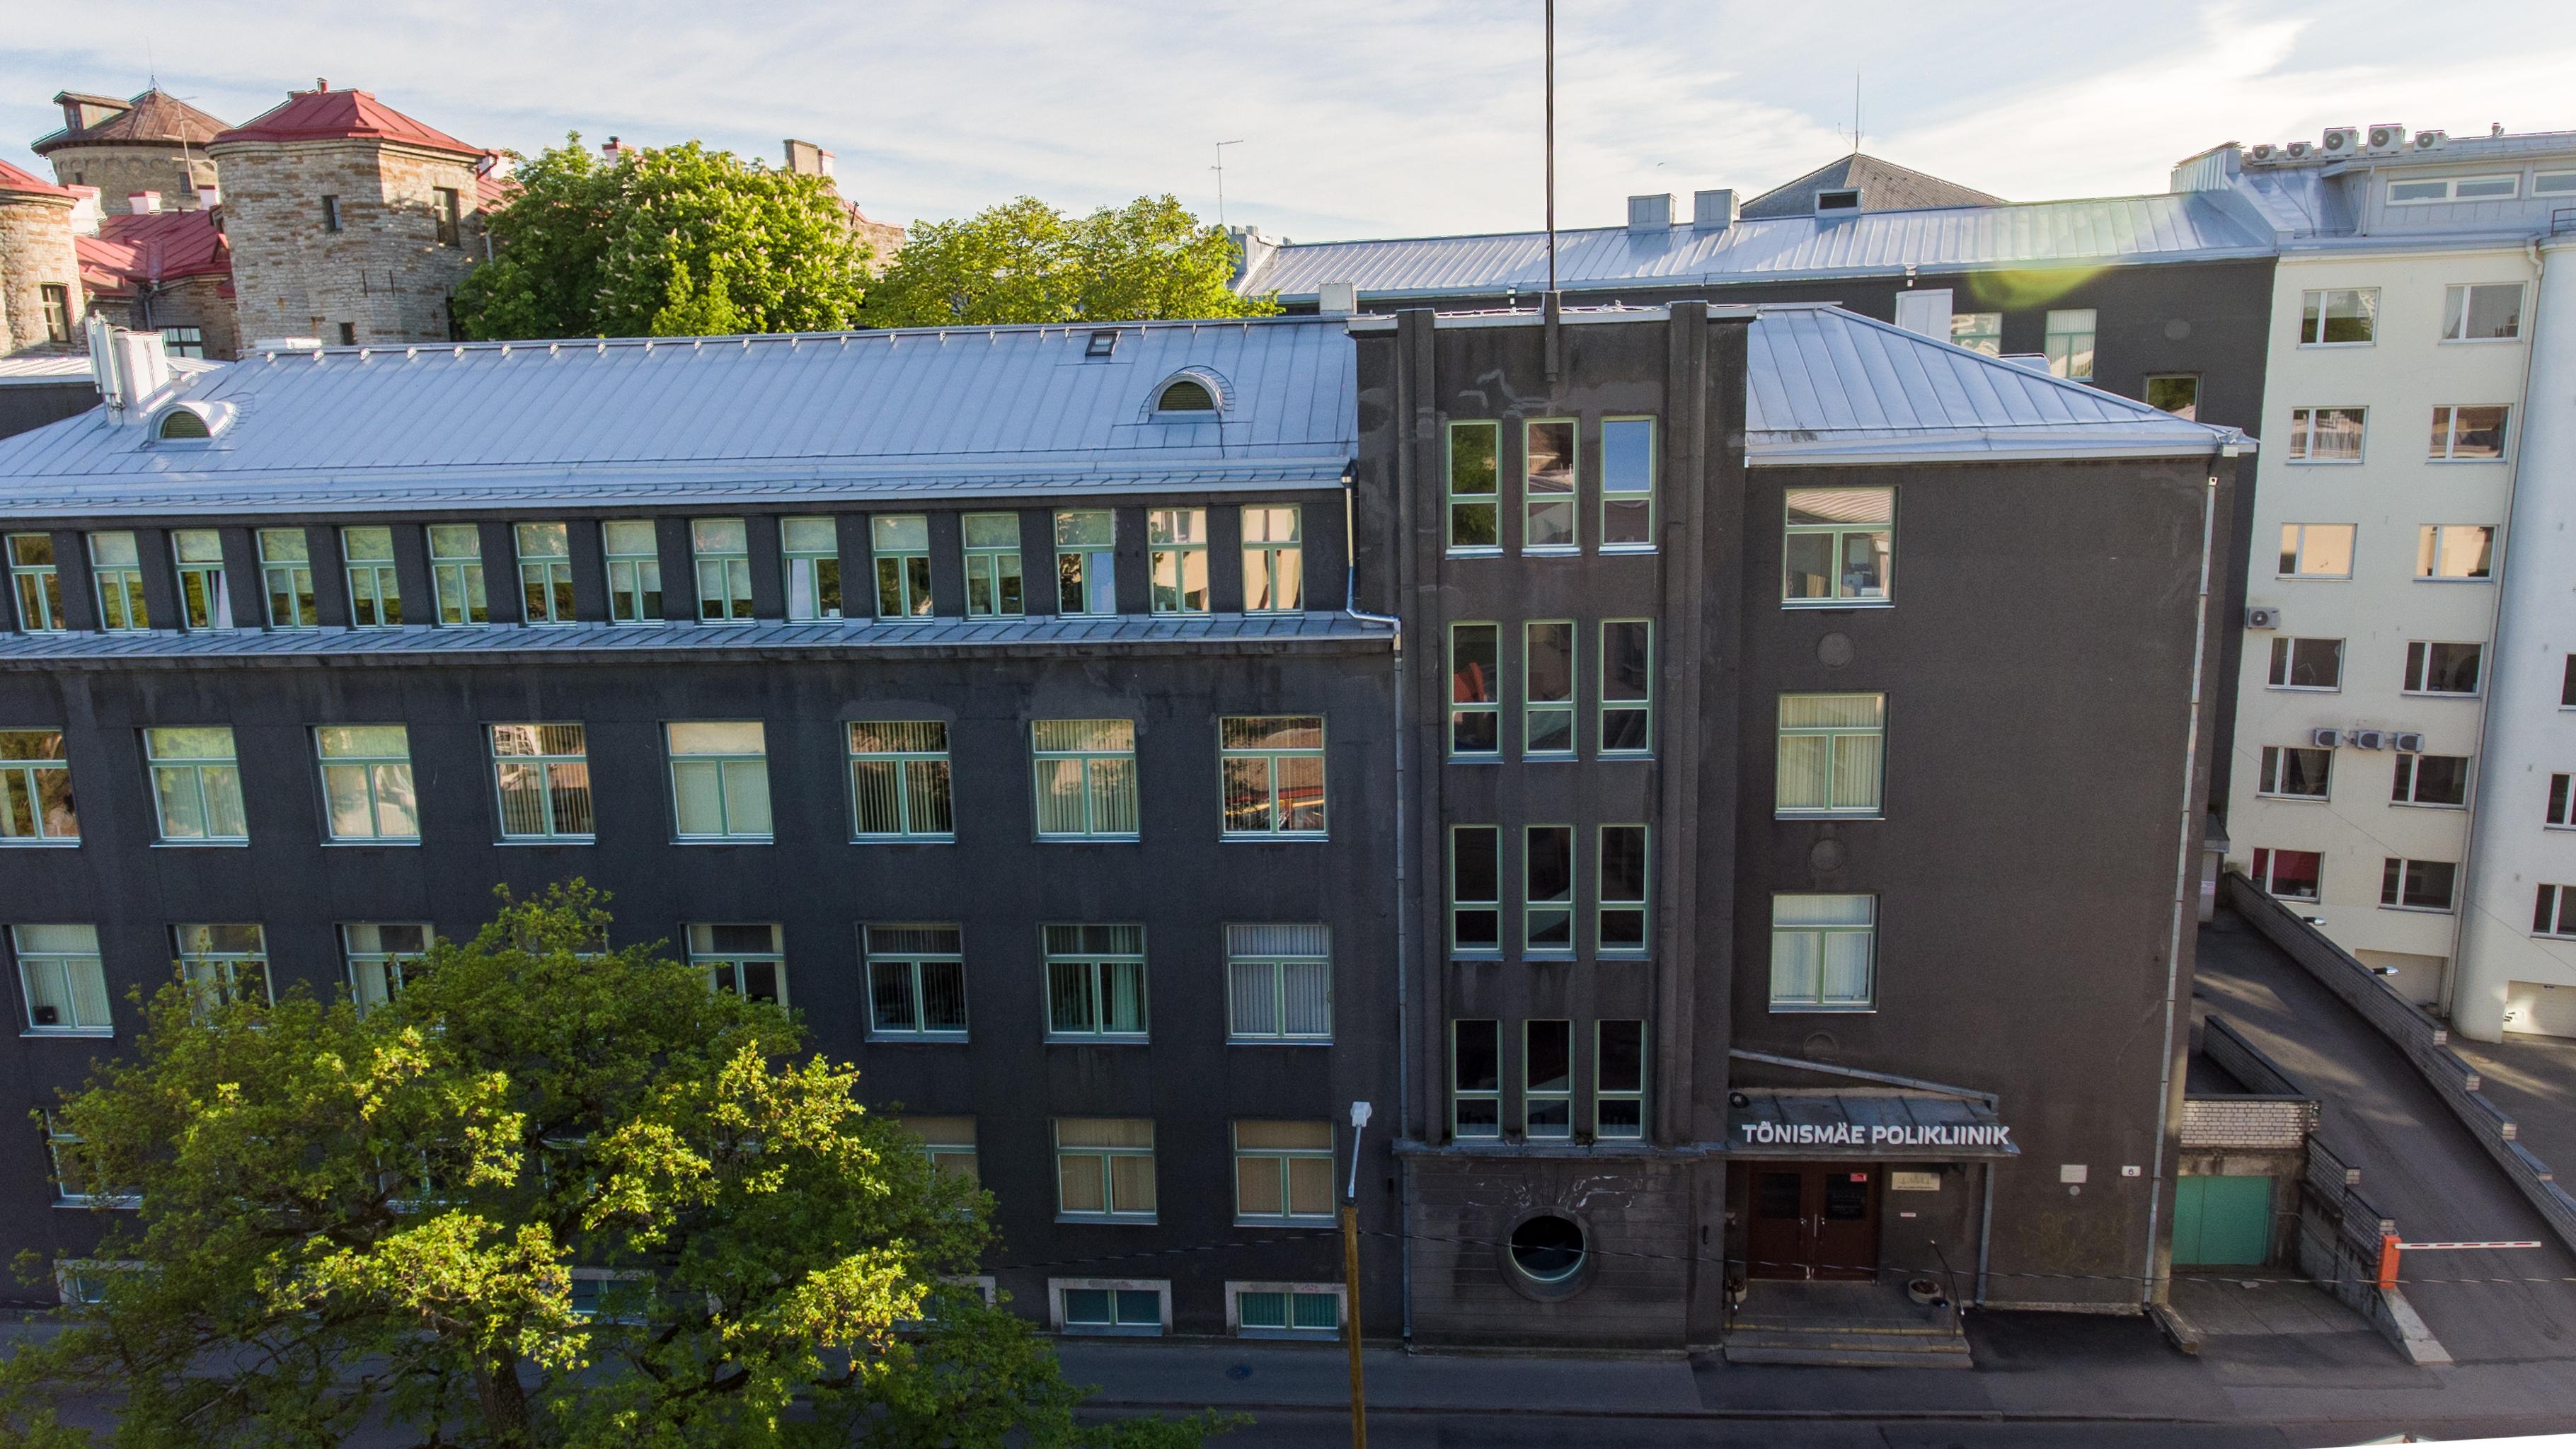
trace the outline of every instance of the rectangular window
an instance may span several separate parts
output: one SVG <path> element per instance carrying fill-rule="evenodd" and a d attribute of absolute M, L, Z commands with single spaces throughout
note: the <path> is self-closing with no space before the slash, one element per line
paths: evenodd
<path fill-rule="evenodd" d="M 29 633 L 66 629 L 59 576 L 50 533 L 18 533 L 7 535 L 8 560 L 21 628 Z"/>
<path fill-rule="evenodd" d="M 173 927 L 178 973 L 200 1016 L 222 1006 L 243 1003 L 264 1006 L 274 1004 L 262 927 L 256 924 L 186 924 Z"/>
<path fill-rule="evenodd" d="M 942 721 L 876 721 L 851 723 L 848 728 L 848 749 L 852 786 L 854 838 L 868 840 L 954 840 L 948 726 Z"/>
<path fill-rule="evenodd" d="M 1600 826 L 1597 895 L 1596 950 L 1604 954 L 1643 953 L 1648 942 L 1648 827 L 1639 824 Z"/>
<path fill-rule="evenodd" d="M 1595 1137 L 1602 1139 L 1641 1139 L 1644 1135 L 1645 1055 L 1645 1023 L 1640 1020 L 1602 1020 L 1596 1026 Z"/>
<path fill-rule="evenodd" d="M 602 525 L 605 562 L 608 576 L 611 621 L 624 624 L 661 623 L 664 619 L 663 586 L 655 525 L 648 520 L 609 521 Z"/>
<path fill-rule="evenodd" d="M 2434 461 L 2497 461 L 2504 456 L 2509 407 L 2502 405 L 2438 405 L 2433 407 L 2428 458 Z"/>
<path fill-rule="evenodd" d="M 36 1034 L 112 1035 L 111 999 L 105 980 L 96 927 L 84 924 L 28 924 L 9 927 L 27 1013 L 27 1030 Z"/>
<path fill-rule="evenodd" d="M 1892 488 L 1787 489 L 1784 500 L 1784 603 L 1810 606 L 1889 602 L 1892 579 L 1892 536 L 1894 492 Z"/>
<path fill-rule="evenodd" d="M 584 843 L 595 839 L 594 807 L 587 767 L 585 726 L 578 724 L 492 724 L 489 736 L 494 764 L 501 837 L 506 840 Z"/>
<path fill-rule="evenodd" d="M 2391 857 L 2385 860 L 2381 896 L 2382 908 L 2449 912 L 2452 908 L 2456 864 L 2448 862 L 2403 859 Z"/>
<path fill-rule="evenodd" d="M 1301 511 L 1295 506 L 1247 506 L 1240 511 L 1246 612 L 1296 612 L 1303 609 L 1303 565 Z"/>
<path fill-rule="evenodd" d="M 1499 758 L 1499 626 L 1489 623 L 1455 623 L 1450 628 L 1450 673 L 1451 677 L 1450 750 L 1451 757 Z"/>
<path fill-rule="evenodd" d="M 2144 381 L 2144 400 L 2150 406 L 2186 420 L 2196 419 L 2199 378 L 2196 374 L 2149 375 Z"/>
<path fill-rule="evenodd" d="M 1071 1038 L 1145 1041 L 1147 1032 L 1145 932 L 1141 925 L 1051 925 L 1042 927 L 1049 1011 L 1048 1034 L 1050 1040 Z"/>
<path fill-rule="evenodd" d="M 1576 498 L 1579 472 L 1574 420 L 1537 420 L 1524 423 L 1524 552 L 1572 552 L 1580 546 Z"/>
<path fill-rule="evenodd" d="M 1572 1022 L 1562 1020 L 1533 1020 L 1524 1022 L 1524 1076 L 1523 1105 L 1526 1136 L 1532 1140 L 1570 1138 L 1573 1125 Z"/>
<path fill-rule="evenodd" d="M 1038 836 L 1042 839 L 1136 839 L 1140 833 L 1132 720 L 1040 720 L 1032 722 Z"/>
<path fill-rule="evenodd" d="M 1603 551 L 1651 551 L 1654 546 L 1656 456 L 1654 418 L 1610 418 L 1601 423 L 1602 460 L 1601 497 L 1601 546 Z"/>
<path fill-rule="evenodd" d="M 2512 200 L 2519 194 L 2519 173 L 2477 177 L 2394 180 L 2389 185 L 2388 201 L 2393 205 L 2418 205 L 2457 201 Z"/>
<path fill-rule="evenodd" d="M 1774 896 L 1770 1002 L 1772 1011 L 1854 1010 L 1870 1008 L 1874 1001 L 1875 897 L 1867 895 L 1778 894 Z"/>
<path fill-rule="evenodd" d="M 198 843 L 247 843 L 247 830 L 233 735 L 228 726 L 145 729 L 144 735 L 156 806 L 158 837 L 163 842 Z"/>
<path fill-rule="evenodd" d="M 2478 694 L 2483 645 L 2476 643 L 2417 641 L 2408 643 L 2403 688 L 2406 692 L 2468 696 Z"/>
<path fill-rule="evenodd" d="M 305 531 L 299 528 L 258 529 L 257 538 L 270 627 L 280 629 L 317 627 L 319 622 L 313 576 Z"/>
<path fill-rule="evenodd" d="M 323 230 L 328 233 L 336 233 L 343 229 L 339 198 L 335 195 L 325 194 L 320 197 Z"/>
<path fill-rule="evenodd" d="M 2272 640 L 2268 683 L 2270 688 L 2339 691 L 2343 644 L 2341 639 L 2322 639 L 2277 637 Z"/>
<path fill-rule="evenodd" d="M 77 844 L 80 832 L 62 733 L 57 730 L 0 730 L 0 844 Z"/>
<path fill-rule="evenodd" d="M 1533 825 L 1525 828 L 1524 881 L 1524 905 L 1525 947 L 1532 952 L 1563 952 L 1572 950 L 1574 859 L 1573 830 L 1569 825 Z"/>
<path fill-rule="evenodd" d="M 970 1116 L 906 1116 L 899 1119 L 904 1128 L 922 1141 L 925 1154 L 940 1176 L 960 1178 L 971 1184 L 980 1183 L 975 1119 Z"/>
<path fill-rule="evenodd" d="M 184 626 L 191 630 L 230 629 L 233 625 L 231 602 L 226 586 L 221 534 L 215 530 L 176 530 L 171 534 Z"/>
<path fill-rule="evenodd" d="M 692 519 L 691 535 L 701 621 L 709 622 L 745 622 L 753 619 L 747 527 L 742 519 Z"/>
<path fill-rule="evenodd" d="M 866 925 L 862 929 L 868 977 L 872 1038 L 901 1037 L 963 1041 L 967 1035 L 966 983 L 962 955 L 962 932 L 955 924 Z"/>
<path fill-rule="evenodd" d="M 402 623 L 402 608 L 390 528 L 380 527 L 348 527 L 341 530 L 352 625 L 356 627 L 392 627 Z"/>
<path fill-rule="evenodd" d="M 1487 554 L 1499 552 L 1498 483 L 1499 426 L 1491 421 L 1451 422 L 1447 432 L 1448 551 L 1453 554 Z"/>
<path fill-rule="evenodd" d="M 2351 578 L 2355 528 L 2353 524 L 2315 524 L 2287 523 L 2282 525 L 2277 576 L 2284 578 Z"/>
<path fill-rule="evenodd" d="M 1058 569 L 1058 613 L 1073 616 L 1109 616 L 1117 612 L 1114 578 L 1115 514 L 1109 510 L 1058 511 L 1054 517 Z"/>
<path fill-rule="evenodd" d="M 773 828 L 763 722 L 738 722 L 673 722 L 665 725 L 677 839 L 684 841 L 771 840 Z"/>
<path fill-rule="evenodd" d="M 2322 855 L 2318 852 L 2258 848 L 2253 851 L 2251 877 L 2256 885 L 2275 898 L 2313 902 L 2319 899 Z"/>
<path fill-rule="evenodd" d="M 435 594 L 441 625 L 477 625 L 490 623 L 479 527 L 469 524 L 429 526 L 428 538 Z"/>
<path fill-rule="evenodd" d="M 1491 952 L 1500 950 L 1499 827 L 1488 825 L 1452 825 L 1450 832 L 1450 888 L 1451 948 L 1461 952 Z"/>
<path fill-rule="evenodd" d="M 354 346 L 357 340 L 355 323 L 344 321 L 337 324 L 338 338 L 339 344 L 344 347 Z"/>
<path fill-rule="evenodd" d="M 2368 409 L 2361 407 L 2302 407 L 2292 409 L 2288 459 L 2292 462 L 2319 464 L 2357 464 L 2362 461 Z"/>
<path fill-rule="evenodd" d="M 1571 758 L 1576 754 L 1575 713 L 1576 644 L 1575 625 L 1570 621 L 1527 622 L 1524 627 L 1524 759 Z"/>
<path fill-rule="evenodd" d="M 1149 509 L 1147 519 L 1151 612 L 1158 614 L 1206 614 L 1210 610 L 1206 509 Z M 1247 573 L 1247 600 L 1254 585 Z M 1247 549 L 1247 564 L 1253 562 Z"/>
<path fill-rule="evenodd" d="M 2000 357 L 2002 353 L 2002 312 L 1952 312 L 1949 341 L 1954 345 L 1992 357 Z"/>
<path fill-rule="evenodd" d="M 73 334 L 69 285 L 56 283 L 39 283 L 40 304 L 48 341 L 59 344 L 70 342 Z"/>
<path fill-rule="evenodd" d="M 2323 800 L 2328 798 L 2333 750 L 2319 748 L 2266 746 L 2261 752 L 2258 794 L 2286 798 Z"/>
<path fill-rule="evenodd" d="M 2483 580 L 2490 579 L 2494 534 L 2492 526 L 2460 525 L 2424 525 L 2419 531 L 2419 551 L 2415 576 L 2420 579 Z"/>
<path fill-rule="evenodd" d="M 433 188 L 437 244 L 454 248 L 461 244 L 461 197 L 458 188 Z"/>
<path fill-rule="evenodd" d="M 167 326 L 160 328 L 167 356 L 202 359 L 205 355 L 202 328 L 197 326 Z"/>
<path fill-rule="evenodd" d="M 41 1115 L 54 1189 L 53 1203 L 65 1206 L 111 1205 L 130 1208 L 140 1206 L 139 1193 L 101 1192 L 88 1154 L 81 1151 L 85 1141 L 54 1108 L 44 1108 Z M 99 1302 L 99 1290 L 94 1289 L 76 1301 Z"/>
<path fill-rule="evenodd" d="M 1151 1119 L 1057 1118 L 1054 1123 L 1059 1184 L 1059 1217 L 1074 1219 L 1117 1219 L 1152 1222 L 1157 1211 Z M 1073 1292 L 1067 1292 L 1067 1318 L 1074 1316 Z"/>
<path fill-rule="evenodd" d="M 2532 935 L 2576 939 L 2576 886 L 2542 884 L 2537 887 Z"/>
<path fill-rule="evenodd" d="M 406 962 L 416 962 L 425 954 L 432 936 L 427 924 L 351 923 L 341 926 L 343 952 L 354 1003 L 361 1014 L 388 1003 L 401 986 Z"/>
<path fill-rule="evenodd" d="M 1601 625 L 1599 731 L 1597 751 L 1602 757 L 1650 755 L 1652 748 L 1652 622 L 1648 620 L 1605 620 Z"/>
<path fill-rule="evenodd" d="M 2093 377 L 2097 330 L 2097 313 L 2095 309 L 2054 309 L 2045 314 L 2044 351 L 2050 373 L 2060 378 L 2088 381 Z"/>
<path fill-rule="evenodd" d="M 2374 341 L 2378 294 L 2377 288 L 2309 290 L 2303 293 L 2300 346 L 2369 345 Z"/>
<path fill-rule="evenodd" d="M 1499 1138 L 1501 1128 L 1499 1024 L 1492 1020 L 1457 1020 L 1452 1022 L 1452 1137 L 1461 1138 Z"/>
<path fill-rule="evenodd" d="M 404 725 L 326 726 L 315 729 L 329 838 L 335 841 L 418 842 L 419 836 L 418 806 Z"/>
<path fill-rule="evenodd" d="M 1224 801 L 1223 834 L 1230 838 L 1322 838 L 1326 833 L 1324 730 L 1322 717 L 1221 717 L 1220 722 L 1220 758 Z"/>
<path fill-rule="evenodd" d="M 2531 191 L 2533 196 L 2576 195 L 2576 171 L 2554 172 L 2543 172 L 2534 174 Z"/>
<path fill-rule="evenodd" d="M 962 521 L 968 616 L 986 618 L 1020 618 L 1025 614 L 1024 584 L 1020 543 L 1020 520 L 1015 513 L 966 514 Z"/>
<path fill-rule="evenodd" d="M 2447 286 L 2445 300 L 2444 341 L 2512 340 L 2518 338 L 2523 285 L 2516 283 Z"/>
<path fill-rule="evenodd" d="M 1775 813 L 1781 816 L 1806 815 L 1878 816 L 1882 807 L 1885 742 L 1885 696 L 1877 694 L 1783 695 L 1778 700 L 1778 772 Z"/>
<path fill-rule="evenodd" d="M 2550 777 L 2546 822 L 2551 828 L 2576 828 L 2576 798 L 2571 798 L 2571 783 L 2576 783 L 2576 776 L 2560 773 Z"/>
<path fill-rule="evenodd" d="M 92 532 L 87 541 L 102 629 L 110 631 L 138 631 L 150 628 L 137 540 L 133 532 Z"/>
<path fill-rule="evenodd" d="M 887 620 L 926 620 L 933 617 L 933 606 L 927 517 L 923 515 L 875 516 L 870 519 L 872 551 L 876 575 L 878 617 Z"/>
<path fill-rule="evenodd" d="M 2465 757 L 2419 754 L 2398 754 L 2395 758 L 2392 780 L 2391 803 L 2399 804 L 2465 809 L 2470 761 Z"/>
<path fill-rule="evenodd" d="M 1335 1285 L 1266 1284 L 1240 1287 L 1234 1291 L 1235 1319 L 1239 1336 L 1250 1338 L 1327 1339 L 1340 1333 L 1342 1293 Z"/>
<path fill-rule="evenodd" d="M 575 605 L 567 526 L 563 523 L 522 523 L 514 526 L 514 538 L 525 622 L 531 625 L 561 625 L 575 623 Z"/>
<path fill-rule="evenodd" d="M 1157 1336 L 1164 1332 L 1164 1287 L 1071 1286 L 1060 1286 L 1061 1330 L 1069 1335 Z M 1146 1158 L 1150 1179 L 1150 1157 Z"/>
<path fill-rule="evenodd" d="M 805 621 L 836 620 L 843 617 L 843 607 L 837 524 L 830 517 L 795 517 L 781 520 L 781 538 L 786 587 L 786 615 L 790 620 Z"/>
<path fill-rule="evenodd" d="M 774 924 L 722 924 L 694 923 L 687 928 L 690 963 L 705 972 L 711 989 L 783 1007 L 788 1003 L 781 928 Z"/>
<path fill-rule="evenodd" d="M 1230 1042 L 1329 1042 L 1332 1029 L 1331 977 L 1328 927 L 1319 925 L 1233 925 L 1226 927 Z"/>
<path fill-rule="evenodd" d="M 1235 1219 L 1238 1224 L 1269 1225 L 1331 1222 L 1334 1214 L 1334 1125 L 1328 1121 L 1298 1122 L 1237 1120 L 1233 1125 L 1236 1195 Z"/>

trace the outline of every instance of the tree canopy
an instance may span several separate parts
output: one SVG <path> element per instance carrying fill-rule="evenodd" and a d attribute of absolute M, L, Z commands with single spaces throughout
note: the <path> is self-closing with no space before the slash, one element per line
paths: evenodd
<path fill-rule="evenodd" d="M 690 335 L 831 330 L 851 326 L 866 286 L 867 247 L 854 237 L 844 205 L 826 178 L 776 170 L 691 141 L 676 147 L 622 151 L 610 162 L 582 146 L 576 132 L 560 147 L 517 161 L 512 197 L 486 218 L 496 253 L 461 282 L 452 303 L 465 332 L 476 339 Z"/>
<path fill-rule="evenodd" d="M 1173 197 L 1165 194 L 1075 217 L 1026 196 L 960 220 L 917 224 L 891 266 L 868 290 L 860 321 L 878 327 L 1090 322 L 1270 315 L 1280 310 L 1270 297 L 1239 297 L 1228 285 L 1237 264 L 1233 242 L 1220 227 L 1203 225 Z"/>
<path fill-rule="evenodd" d="M 588 1449 L 1063 1446 L 1187 1449 L 1223 1425 L 1210 1416 L 1077 1426 L 1078 1389 L 1022 1320 L 959 1285 L 990 1238 L 987 1197 L 968 1179 L 940 1172 L 896 1120 L 860 1106 L 853 1067 L 798 1056 L 801 1028 L 778 1008 L 711 990 L 704 972 L 641 946 L 609 951 L 603 898 L 577 883 L 502 908 L 470 943 L 438 942 L 370 1012 L 292 988 L 272 1006 L 164 985 L 128 1058 L 104 1062 L 55 1118 L 80 1140 L 67 1149 L 66 1181 L 118 1200 L 87 1282 L 96 1301 L 67 1308 L 60 1336 L 22 1339 L 0 1366 L 0 1441 L 48 1447 L 88 1442 L 50 1416 L 70 1396 L 117 1400 L 116 1444 L 144 1449 L 323 1446 L 394 1427 L 420 1446 Z"/>

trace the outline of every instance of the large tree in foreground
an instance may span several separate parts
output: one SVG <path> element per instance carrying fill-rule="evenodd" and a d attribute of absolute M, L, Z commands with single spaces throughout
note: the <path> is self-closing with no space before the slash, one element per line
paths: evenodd
<path fill-rule="evenodd" d="M 869 288 L 860 319 L 865 325 L 883 327 L 1123 321 L 1272 315 L 1280 309 L 1270 297 L 1240 297 L 1228 286 L 1237 266 L 1233 242 L 1221 228 L 1203 224 L 1167 194 L 1075 217 L 1026 196 L 960 220 L 917 224 L 891 267 Z"/>
<path fill-rule="evenodd" d="M 845 206 L 825 178 L 777 170 L 690 142 L 670 148 L 621 151 L 613 162 L 596 157 L 574 134 L 563 146 L 520 161 L 513 174 L 513 195 L 486 218 L 497 252 L 459 285 L 452 305 L 467 335 L 479 339 L 694 335 L 833 330 L 851 325 L 865 287 L 868 250 L 852 233 Z"/>
<path fill-rule="evenodd" d="M 988 1242 L 987 1199 L 968 1181 L 938 1173 L 900 1125 L 857 1104 L 853 1069 L 797 1055 L 800 1029 L 778 1009 L 710 990 L 703 972 L 640 946 L 609 952 L 601 899 L 577 884 L 502 910 L 470 944 L 439 943 L 371 1013 L 293 990 L 271 1007 L 165 986 L 130 1057 L 106 1064 L 57 1114 L 80 1139 L 68 1177 L 140 1203 L 114 1212 L 99 1259 L 131 1265 L 91 1275 L 104 1291 L 54 1338 L 26 1337 L 0 1366 L 0 1442 L 83 1443 L 45 1417 L 66 1395 L 119 1401 L 114 1444 L 192 1449 L 330 1445 L 395 1427 L 411 1444 L 506 1449 L 703 1449 L 707 1446 L 1195 1446 L 1214 1421 L 1133 1421 L 1082 1428 L 1050 1348 L 1015 1317 L 950 1284 Z"/>

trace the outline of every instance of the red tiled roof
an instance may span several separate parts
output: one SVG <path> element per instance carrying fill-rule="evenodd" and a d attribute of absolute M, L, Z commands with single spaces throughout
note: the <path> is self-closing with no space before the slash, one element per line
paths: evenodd
<path fill-rule="evenodd" d="M 225 121 L 154 88 L 133 97 L 121 112 L 84 129 L 61 129 L 33 143 L 31 149 L 40 157 L 64 146 L 94 143 L 203 146 L 226 128 Z M 90 98 L 67 93 L 58 99 L 86 100 Z"/>
<path fill-rule="evenodd" d="M 295 141 L 336 138 L 360 138 L 404 143 L 473 156 L 481 156 L 484 151 L 379 103 L 371 93 L 359 90 L 290 92 L 287 102 L 215 137 L 212 145 L 240 141 Z"/>
<path fill-rule="evenodd" d="M 0 193 L 29 194 L 61 198 L 68 201 L 74 199 L 74 193 L 69 189 L 43 180 L 4 161 L 0 161 Z"/>
<path fill-rule="evenodd" d="M 141 214 L 127 213 L 104 216 L 98 235 L 75 237 L 85 287 L 94 292 L 126 292 L 134 283 L 166 282 L 203 274 L 229 277 L 232 267 L 228 241 L 216 225 L 217 214 L 209 209 Z"/>

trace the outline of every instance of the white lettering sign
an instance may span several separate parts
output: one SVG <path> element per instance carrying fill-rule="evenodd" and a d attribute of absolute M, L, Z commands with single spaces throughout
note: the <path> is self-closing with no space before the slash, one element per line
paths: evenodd
<path fill-rule="evenodd" d="M 2010 1148 L 2009 1126 L 1998 1124 L 1883 1125 L 1863 1126 L 1849 1122 L 1827 1123 L 1788 1123 L 1769 1121 L 1748 1121 L 1737 1124 L 1747 1146 L 1817 1146 L 1911 1148 L 1934 1147 L 1965 1148 Z"/>

